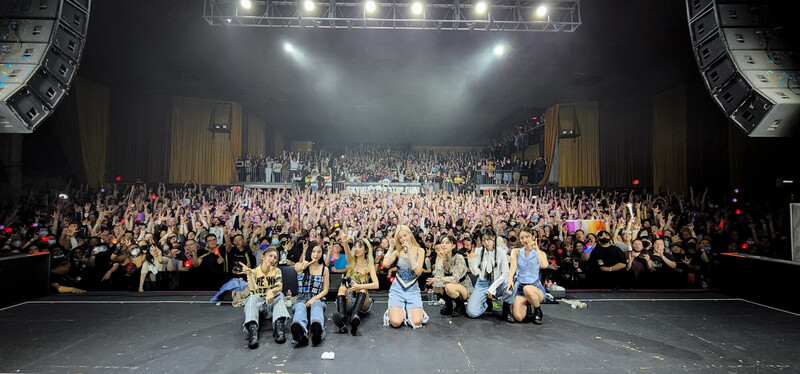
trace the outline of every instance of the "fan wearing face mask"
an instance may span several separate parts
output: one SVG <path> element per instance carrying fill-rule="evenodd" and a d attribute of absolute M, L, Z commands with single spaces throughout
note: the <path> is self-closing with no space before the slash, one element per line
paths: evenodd
<path fill-rule="evenodd" d="M 601 283 L 605 286 L 609 286 L 615 288 L 619 287 L 619 278 L 616 273 L 626 268 L 626 259 L 624 254 L 620 248 L 611 244 L 611 235 L 605 230 L 597 233 L 598 245 L 591 253 L 587 262 L 589 273 L 593 275 Z"/>

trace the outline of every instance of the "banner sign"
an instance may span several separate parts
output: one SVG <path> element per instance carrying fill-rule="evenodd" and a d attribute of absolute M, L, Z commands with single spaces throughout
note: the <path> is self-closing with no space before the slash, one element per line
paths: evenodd
<path fill-rule="evenodd" d="M 345 191 L 353 193 L 366 194 L 378 192 L 386 192 L 402 194 L 419 194 L 422 190 L 422 185 L 419 183 L 345 183 Z"/>

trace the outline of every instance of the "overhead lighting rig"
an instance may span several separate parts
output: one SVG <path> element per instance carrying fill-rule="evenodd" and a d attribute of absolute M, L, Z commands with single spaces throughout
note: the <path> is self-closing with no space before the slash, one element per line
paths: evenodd
<path fill-rule="evenodd" d="M 463 0 L 435 1 L 407 0 L 392 2 L 381 2 L 374 0 L 357 1 L 315 0 L 284 1 L 274 0 L 249 0 L 243 4 L 241 0 L 204 0 L 203 18 L 211 25 L 230 27 L 277 27 L 281 28 L 360 29 L 437 30 L 472 31 L 563 32 L 574 32 L 581 25 L 580 0 L 555 1 L 483 0 Z"/>

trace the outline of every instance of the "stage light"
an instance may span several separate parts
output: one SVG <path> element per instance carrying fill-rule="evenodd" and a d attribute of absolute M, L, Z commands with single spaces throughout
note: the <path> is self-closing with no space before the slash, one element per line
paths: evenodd
<path fill-rule="evenodd" d="M 737 194 L 739 193 L 739 189 L 734 189 L 734 193 L 738 193 Z"/>
<path fill-rule="evenodd" d="M 735 212 L 736 215 L 740 215 L 741 214 L 741 210 L 740 209 L 736 209 Z"/>
<path fill-rule="evenodd" d="M 227 18 L 226 21 L 228 23 L 232 23 L 232 19 L 231 18 Z"/>
<path fill-rule="evenodd" d="M 502 56 L 505 52 L 505 47 L 501 44 L 497 44 L 493 49 L 493 53 L 497 56 Z"/>
<path fill-rule="evenodd" d="M 158 197 L 154 194 L 152 194 L 151 197 L 152 200 L 156 200 L 157 198 Z"/>
<path fill-rule="evenodd" d="M 284 46 L 285 51 L 290 52 L 294 51 L 293 50 L 293 46 L 289 43 L 285 43 Z"/>
<path fill-rule="evenodd" d="M 68 199 L 68 195 L 67 195 L 63 193 L 62 193 L 58 195 L 59 198 L 64 199 Z"/>
<path fill-rule="evenodd" d="M 540 5 L 536 10 L 535 12 L 536 16 L 540 18 L 546 16 L 548 11 L 547 7 L 544 5 Z"/>
<path fill-rule="evenodd" d="M 412 6 L 412 12 L 417 15 L 422 13 L 423 7 L 421 3 L 419 2 L 414 2 Z"/>
<path fill-rule="evenodd" d="M 365 8 L 366 12 L 371 13 L 375 11 L 377 7 L 375 2 L 371 0 L 370 0 L 365 3 Z"/>
<path fill-rule="evenodd" d="M 637 179 L 636 179 L 632 181 L 633 185 L 637 185 L 639 184 L 639 180 Z"/>
<path fill-rule="evenodd" d="M 121 181 L 121 176 L 117 176 L 115 179 L 117 180 L 115 181 Z"/>
<path fill-rule="evenodd" d="M 476 4 L 475 10 L 477 13 L 481 13 L 481 14 L 485 12 L 487 8 L 487 5 L 485 1 L 481 1 Z"/>
<path fill-rule="evenodd" d="M 240 3 L 242 7 L 246 9 L 250 9 L 252 7 L 252 3 L 251 0 L 241 0 Z"/>
<path fill-rule="evenodd" d="M 732 201 L 734 203 L 735 203 L 739 200 L 737 198 L 733 198 Z"/>
<path fill-rule="evenodd" d="M 304 7 L 306 11 L 313 11 L 315 8 L 315 3 L 311 0 L 306 0 L 304 3 Z"/>

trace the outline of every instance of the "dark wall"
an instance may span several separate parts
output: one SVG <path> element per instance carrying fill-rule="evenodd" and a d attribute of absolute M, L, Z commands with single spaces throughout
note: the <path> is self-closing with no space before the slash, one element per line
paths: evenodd
<path fill-rule="evenodd" d="M 688 186 L 694 187 L 695 191 L 708 187 L 712 195 L 725 195 L 729 187 L 730 179 L 729 144 L 728 140 L 731 124 L 728 119 L 718 107 L 701 81 L 699 74 L 696 79 L 687 83 L 687 123 L 686 127 L 687 171 L 687 178 Z"/>
<path fill-rule="evenodd" d="M 634 179 L 639 179 L 643 185 L 649 184 L 653 179 L 652 170 L 653 166 L 652 147 L 652 103 L 650 98 L 639 98 L 602 101 L 599 104 L 599 144 L 600 170 L 600 186 L 615 187 L 629 187 Z"/>
<path fill-rule="evenodd" d="M 120 175 L 124 181 L 134 181 L 139 179 L 145 182 L 167 182 L 169 175 L 172 111 L 172 97 L 142 90 L 120 89 L 111 91 L 110 106 L 110 122 L 106 169 L 108 178 L 112 179 Z"/>

